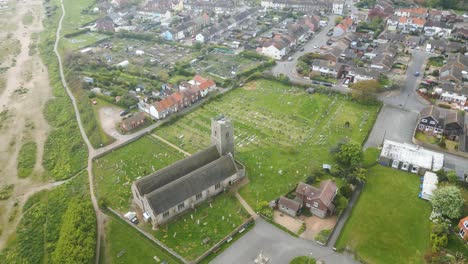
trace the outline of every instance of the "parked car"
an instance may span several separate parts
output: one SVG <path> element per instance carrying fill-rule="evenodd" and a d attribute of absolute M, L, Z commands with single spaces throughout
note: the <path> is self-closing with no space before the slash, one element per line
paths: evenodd
<path fill-rule="evenodd" d="M 293 59 L 293 57 L 289 57 L 288 60 L 288 61 L 292 61 Z"/>
<path fill-rule="evenodd" d="M 120 112 L 120 116 L 124 116 L 128 114 L 130 112 L 127 110 L 123 110 L 125 111 Z"/>
<path fill-rule="evenodd" d="M 419 77 L 420 76 L 420 72 L 416 71 L 414 74 L 415 77 Z"/>
<path fill-rule="evenodd" d="M 301 47 L 300 51 L 304 51 L 306 49 L 302 48 Z"/>
<path fill-rule="evenodd" d="M 314 45 L 313 48 L 316 49 L 319 47 L 316 45 Z"/>
<path fill-rule="evenodd" d="M 328 36 L 332 36 L 333 32 L 331 31 L 326 34 Z"/>

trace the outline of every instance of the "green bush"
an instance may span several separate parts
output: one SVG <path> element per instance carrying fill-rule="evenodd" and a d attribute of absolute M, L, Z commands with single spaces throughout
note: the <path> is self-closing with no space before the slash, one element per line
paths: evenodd
<path fill-rule="evenodd" d="M 34 168 L 36 162 L 37 146 L 35 142 L 26 142 L 21 148 L 18 155 L 18 163 L 17 167 L 18 171 L 18 175 L 20 178 L 24 178 L 30 175 L 32 172 Z"/>
<path fill-rule="evenodd" d="M 315 237 L 315 241 L 322 243 L 322 244 L 326 244 L 328 241 L 328 239 L 331 234 L 332 229 L 323 229 L 325 230 L 321 230 Z"/>

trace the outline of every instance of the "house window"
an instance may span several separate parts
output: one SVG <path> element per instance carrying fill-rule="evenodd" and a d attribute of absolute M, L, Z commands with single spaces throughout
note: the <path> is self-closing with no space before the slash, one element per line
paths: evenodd
<path fill-rule="evenodd" d="M 183 203 L 179 204 L 177 207 L 178 211 L 182 210 L 185 206 L 185 204 Z"/>
<path fill-rule="evenodd" d="M 465 234 L 465 233 L 464 229 L 460 229 L 459 235 L 460 233 L 461 238 L 464 238 Z"/>
<path fill-rule="evenodd" d="M 313 205 L 314 207 L 318 207 L 318 202 L 314 202 Z"/>
<path fill-rule="evenodd" d="M 167 218 L 169 215 L 169 211 L 167 211 L 163 213 L 163 218 Z"/>
<path fill-rule="evenodd" d="M 422 131 L 425 127 L 425 125 L 421 124 L 419 126 L 420 131 L 421 129 Z"/>
<path fill-rule="evenodd" d="M 421 122 L 423 123 L 427 123 L 427 119 L 422 119 Z"/>
<path fill-rule="evenodd" d="M 430 121 L 430 124 L 435 125 L 435 121 Z"/>
<path fill-rule="evenodd" d="M 221 188 L 221 183 L 217 183 L 215 186 L 215 190 L 219 190 L 217 189 Z"/>
<path fill-rule="evenodd" d="M 464 227 L 468 229 L 468 221 L 465 221 L 464 223 Z"/>
<path fill-rule="evenodd" d="M 196 195 L 196 200 L 200 200 L 202 197 L 202 193 L 200 193 Z"/>
<path fill-rule="evenodd" d="M 428 126 L 425 128 L 429 131 L 430 131 L 434 128 L 429 126 Z"/>

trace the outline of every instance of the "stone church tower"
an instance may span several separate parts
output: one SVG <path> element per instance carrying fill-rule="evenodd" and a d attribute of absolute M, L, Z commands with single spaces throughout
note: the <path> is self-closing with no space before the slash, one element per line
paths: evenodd
<path fill-rule="evenodd" d="M 216 146 L 221 156 L 223 156 L 229 153 L 234 154 L 234 132 L 233 125 L 231 120 L 221 115 L 217 117 L 212 120 L 211 131 L 211 143 Z"/>

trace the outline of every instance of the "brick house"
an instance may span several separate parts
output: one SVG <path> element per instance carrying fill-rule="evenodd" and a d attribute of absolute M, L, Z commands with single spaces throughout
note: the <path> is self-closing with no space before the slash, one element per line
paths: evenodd
<path fill-rule="evenodd" d="M 299 183 L 296 189 L 296 197 L 302 201 L 304 207 L 309 208 L 312 214 L 316 215 L 317 217 L 324 218 L 329 215 L 333 214 L 335 207 L 333 201 L 337 193 L 337 186 L 332 180 L 326 180 L 321 182 L 319 188 L 303 183 Z"/>
<path fill-rule="evenodd" d="M 295 200 L 282 196 L 279 200 L 278 203 L 278 209 L 283 212 L 289 215 L 294 217 L 297 216 L 297 215 L 299 211 L 302 207 L 302 204 L 299 202 Z"/>
<path fill-rule="evenodd" d="M 460 220 L 458 225 L 459 229 L 459 234 L 461 238 L 465 241 L 467 241 L 468 239 L 468 215 Z"/>
<path fill-rule="evenodd" d="M 145 113 L 141 112 L 139 112 L 133 116 L 126 119 L 122 121 L 120 128 L 125 132 L 128 132 L 141 126 L 145 124 L 146 122 L 146 117 Z"/>

